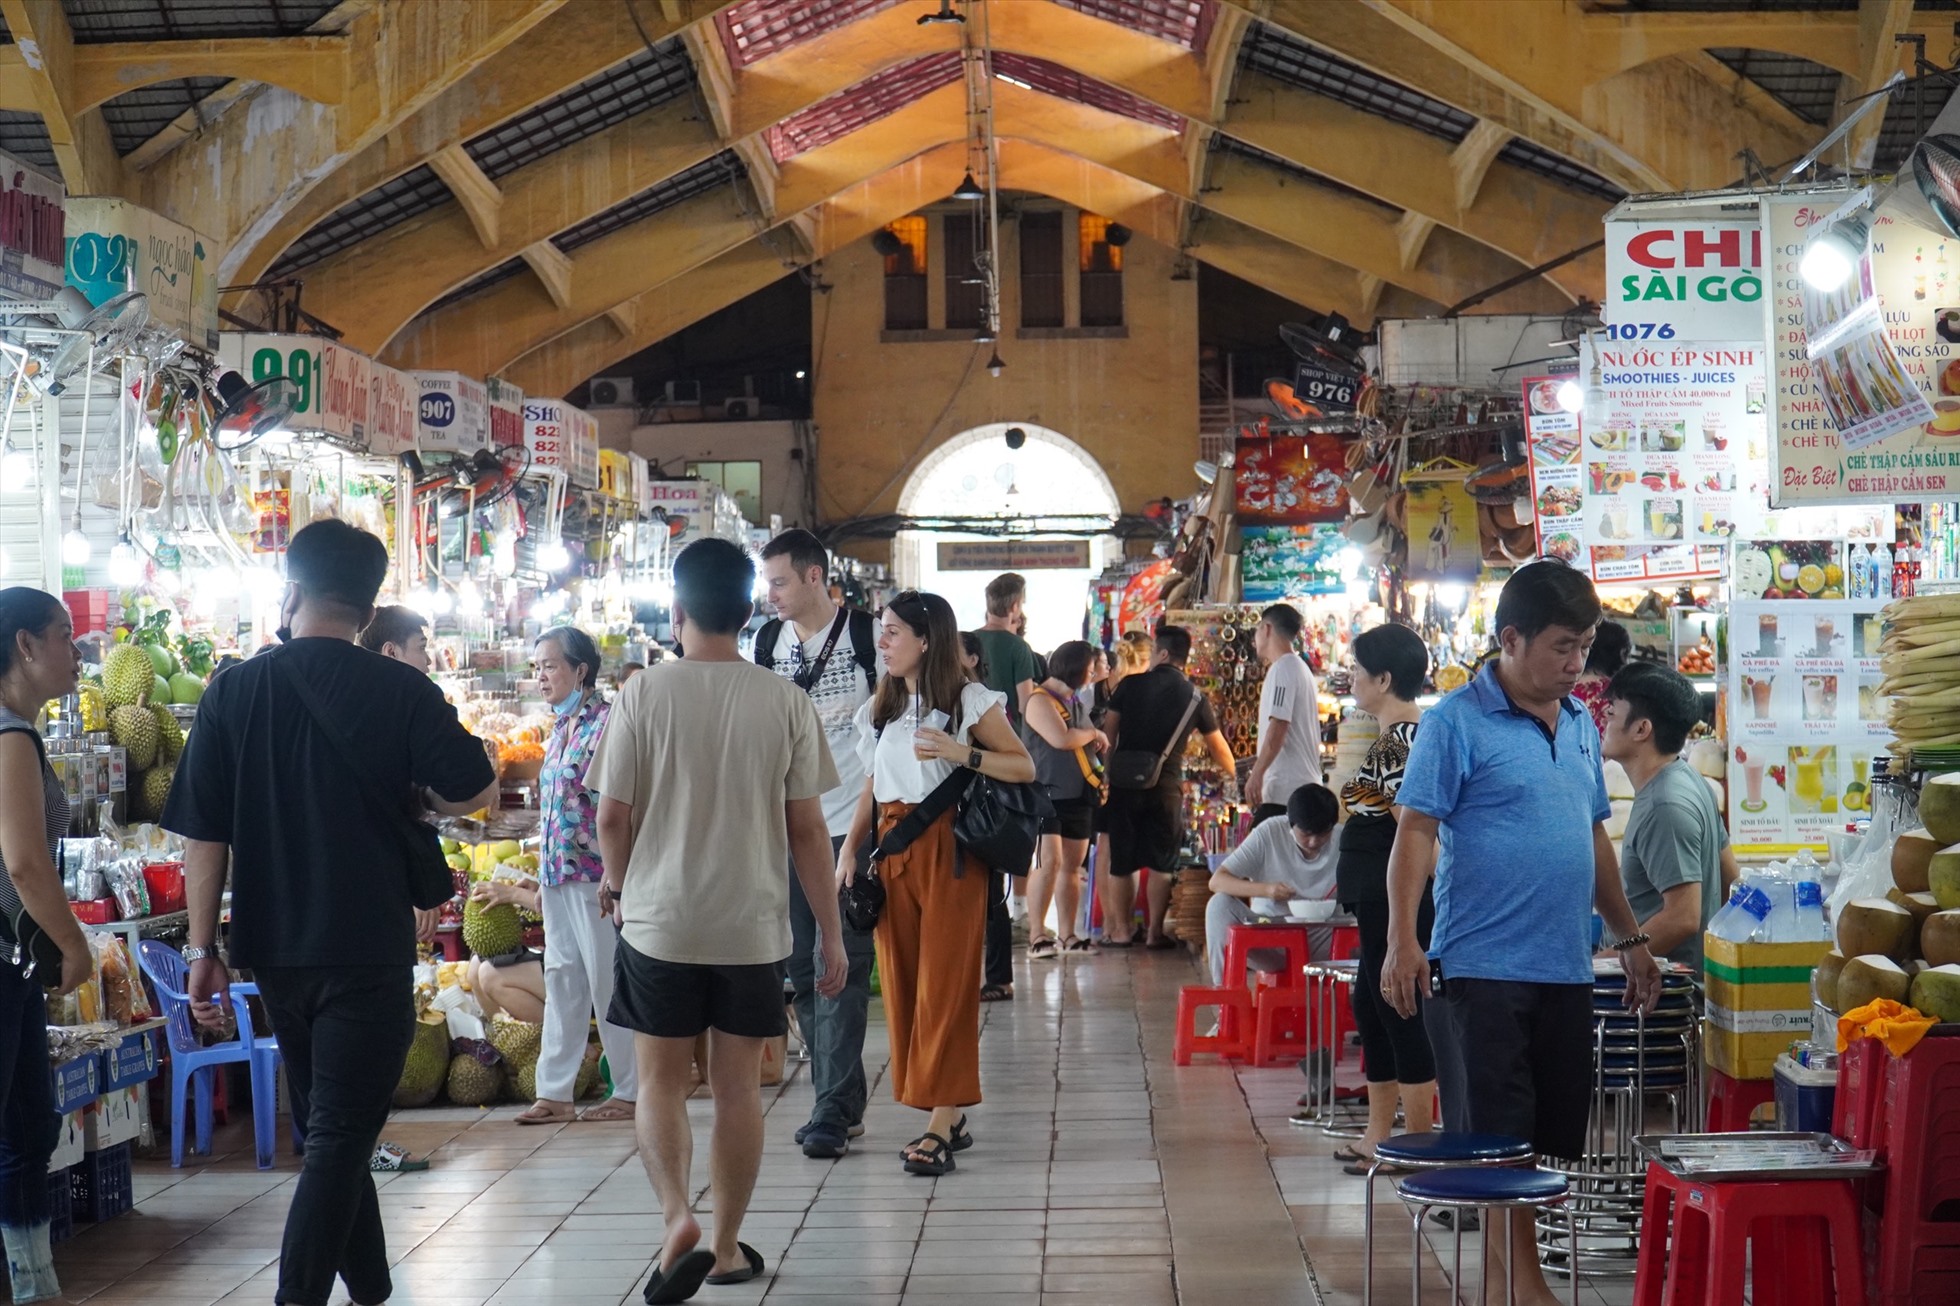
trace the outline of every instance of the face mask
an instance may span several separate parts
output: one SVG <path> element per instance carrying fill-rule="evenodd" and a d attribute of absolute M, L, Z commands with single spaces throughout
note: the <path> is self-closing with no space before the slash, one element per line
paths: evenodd
<path fill-rule="evenodd" d="M 560 716 L 568 715 L 574 711 L 583 697 L 583 691 L 575 689 L 563 699 L 550 705 L 555 715 Z"/>

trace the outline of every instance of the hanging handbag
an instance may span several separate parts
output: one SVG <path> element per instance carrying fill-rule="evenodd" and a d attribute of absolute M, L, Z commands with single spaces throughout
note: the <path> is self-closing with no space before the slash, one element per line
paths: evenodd
<path fill-rule="evenodd" d="M 882 839 L 868 838 L 856 849 L 856 869 L 851 883 L 840 890 L 840 907 L 846 925 L 853 930 L 868 931 L 874 928 L 881 914 L 886 895 L 878 871 L 878 863 L 905 850 L 959 799 L 973 773 L 958 768 L 889 830 Z"/>
<path fill-rule="evenodd" d="M 16 905 L 0 916 L 0 943 L 8 944 L 12 963 L 21 967 L 22 978 L 39 977 L 40 983 L 47 988 L 59 987 L 62 975 L 62 953 L 57 943 L 16 899 Z M 48 766 L 44 745 L 37 731 L 24 727 L 11 727 L 10 731 L 24 733 L 33 741 L 45 776 Z M 65 847 L 58 847 L 58 856 L 65 860 Z"/>
<path fill-rule="evenodd" d="M 381 828 L 391 832 L 403 853 L 410 900 L 418 910 L 433 910 L 457 896 L 456 883 L 442 851 L 437 831 L 414 812 L 408 792 L 391 801 L 382 791 L 369 765 L 365 764 L 309 686 L 284 663 L 284 647 L 269 655 L 276 673 L 295 694 L 314 725 L 356 781 L 356 786 Z"/>
<path fill-rule="evenodd" d="M 1035 784 L 1002 782 L 975 771 L 966 773 L 971 776 L 955 820 L 954 834 L 962 849 L 991 870 L 1010 875 L 1027 875 L 1038 843 L 1040 823 L 1054 816 L 1053 806 Z"/>
<path fill-rule="evenodd" d="M 1167 761 L 1183 737 L 1202 700 L 1200 692 L 1194 687 L 1191 691 L 1191 698 L 1182 717 L 1161 750 L 1155 752 L 1141 749 L 1117 749 L 1111 756 L 1105 769 L 1105 778 L 1110 788 L 1129 790 L 1149 790 L 1157 787 Z"/>

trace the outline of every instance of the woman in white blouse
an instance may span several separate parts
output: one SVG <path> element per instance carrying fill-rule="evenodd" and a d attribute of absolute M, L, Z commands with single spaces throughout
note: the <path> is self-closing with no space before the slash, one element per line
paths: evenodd
<path fill-rule="evenodd" d="M 904 1170 L 934 1177 L 954 1170 L 954 1154 L 972 1145 L 962 1108 L 979 1103 L 979 989 L 989 876 L 981 864 L 966 857 L 953 836 L 955 808 L 949 808 L 905 849 L 883 858 L 878 867 L 887 897 L 875 934 L 891 1052 L 891 1079 L 897 1101 L 931 1113 L 924 1133 L 904 1150 Z M 879 645 L 886 671 L 872 700 L 858 711 L 859 747 L 870 775 L 839 860 L 840 882 L 854 879 L 857 849 L 886 833 L 960 766 L 1009 783 L 1033 781 L 1034 765 L 1003 711 L 1004 696 L 967 680 L 959 631 L 951 607 L 938 595 L 905 590 L 890 601 L 881 618 Z"/>

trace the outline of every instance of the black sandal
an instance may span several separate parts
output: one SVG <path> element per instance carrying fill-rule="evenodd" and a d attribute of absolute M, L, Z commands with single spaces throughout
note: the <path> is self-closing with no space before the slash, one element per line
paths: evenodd
<path fill-rule="evenodd" d="M 949 1146 L 954 1153 L 970 1149 L 974 1144 L 975 1140 L 967 1128 L 967 1119 L 963 1114 L 950 1131 Z M 916 1139 L 901 1149 L 901 1159 L 906 1158 L 912 1152 L 919 1149 L 919 1145 L 934 1135 L 928 1134 Z"/>
<path fill-rule="evenodd" d="M 692 1250 L 682 1256 L 671 1269 L 663 1272 L 656 1263 L 644 1294 L 644 1300 L 650 1306 L 683 1302 L 693 1297 L 714 1267 L 715 1257 L 712 1251 Z"/>
<path fill-rule="evenodd" d="M 748 1244 L 738 1241 L 738 1249 L 746 1260 L 746 1266 L 742 1269 L 722 1274 L 709 1274 L 704 1281 L 708 1285 L 721 1286 L 748 1282 L 760 1276 L 765 1268 L 765 1261 L 761 1254 Z"/>
<path fill-rule="evenodd" d="M 1011 986 L 994 984 L 987 984 L 980 990 L 980 1001 L 985 1002 L 995 1002 L 1012 1000 L 1014 996 Z"/>
<path fill-rule="evenodd" d="M 903 1163 L 903 1170 L 909 1174 L 932 1177 L 944 1176 L 955 1169 L 956 1165 L 951 1146 L 946 1139 L 936 1133 L 929 1133 L 924 1135 L 911 1146 Z M 911 1156 L 912 1151 L 925 1153 L 924 1159 Z"/>

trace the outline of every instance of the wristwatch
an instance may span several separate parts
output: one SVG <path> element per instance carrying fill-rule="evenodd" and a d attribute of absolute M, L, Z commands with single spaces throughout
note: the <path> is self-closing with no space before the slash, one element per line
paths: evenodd
<path fill-rule="evenodd" d="M 982 751 L 976 748 L 970 750 L 967 762 L 967 768 L 977 771 L 981 768 L 983 756 Z"/>
<path fill-rule="evenodd" d="M 217 957 L 216 948 L 208 948 L 191 946 L 183 949 L 181 955 L 186 964 Z"/>

